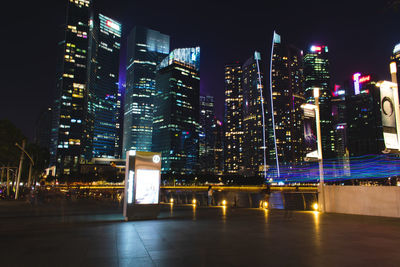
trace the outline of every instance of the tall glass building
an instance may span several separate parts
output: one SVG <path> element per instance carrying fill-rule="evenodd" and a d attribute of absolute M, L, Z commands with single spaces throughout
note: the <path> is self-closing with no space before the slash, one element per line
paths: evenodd
<path fill-rule="evenodd" d="M 79 174 L 79 164 L 85 161 L 85 156 L 88 152 L 85 143 L 88 138 L 86 130 L 88 121 L 87 116 L 88 103 L 87 76 L 88 46 L 89 23 L 91 0 L 67 1 L 67 10 L 66 21 L 61 30 L 62 36 L 58 46 L 59 51 L 58 56 L 56 88 L 53 112 L 50 153 L 51 153 L 51 165 L 57 165 L 57 175 L 75 177 Z"/>
<path fill-rule="evenodd" d="M 225 134 L 224 139 L 224 159 L 225 157 L 224 168 L 225 172 L 229 174 L 235 174 L 243 170 L 243 101 L 242 78 L 242 63 L 225 64 L 225 99 L 224 122 L 224 130 Z"/>
<path fill-rule="evenodd" d="M 126 151 L 132 150 L 147 151 L 151 151 L 152 144 L 153 120 L 156 66 L 168 55 L 170 47 L 170 37 L 157 31 L 142 27 L 135 27 L 128 36 L 127 53 L 127 69 L 124 111 L 123 145 L 122 156 L 125 157 Z"/>
<path fill-rule="evenodd" d="M 328 46 L 322 45 L 313 45 L 304 56 L 304 86 L 306 102 L 314 104 L 313 89 L 315 88 L 319 88 L 319 99 L 320 111 L 321 125 L 322 149 L 324 158 L 330 158 L 335 156 L 335 140 L 332 119 L 331 96 L 332 98 L 331 92 L 329 88 L 330 84 L 330 76 L 328 52 Z"/>
<path fill-rule="evenodd" d="M 162 152 L 162 172 L 172 174 L 192 174 L 196 172 L 198 167 L 199 145 L 199 118 L 200 110 L 199 106 L 200 90 L 200 47 L 193 48 L 182 48 L 173 50 L 159 65 L 156 77 L 156 92 L 154 104 L 153 141 L 152 151 Z"/>
<path fill-rule="evenodd" d="M 262 174 L 266 164 L 266 143 L 267 129 L 266 125 L 267 121 L 267 112 L 266 91 L 262 90 L 264 87 L 264 81 L 261 57 L 259 52 L 255 52 L 253 56 L 248 59 L 244 64 L 242 68 L 243 74 L 243 133 L 244 137 L 243 148 L 243 160 L 246 176 L 253 176 Z M 263 92 L 262 96 L 260 93 L 261 89 Z M 265 124 L 263 128 L 263 120 Z"/>
<path fill-rule="evenodd" d="M 304 152 L 302 148 L 304 138 L 303 119 L 303 112 L 301 105 L 306 101 L 303 95 L 302 64 L 302 51 L 293 46 L 281 42 L 281 38 L 274 38 L 274 45 L 272 57 L 272 66 L 271 71 L 272 83 L 272 93 L 273 105 L 268 106 L 271 112 L 271 106 L 273 106 L 275 139 L 270 142 L 270 151 L 274 151 L 274 142 L 276 142 L 279 164 L 284 164 L 297 163 L 303 161 Z M 275 153 L 273 153 L 273 158 L 275 158 Z M 270 163 L 275 163 L 271 159 Z"/>
<path fill-rule="evenodd" d="M 214 97 L 209 95 L 205 96 L 200 96 L 200 109 L 199 122 L 200 126 L 199 141 L 199 158 L 200 172 L 205 173 L 214 173 L 214 148 L 216 139 L 214 135 L 215 122 L 215 118 Z"/>
<path fill-rule="evenodd" d="M 119 55 L 120 51 L 121 35 L 121 23 L 103 15 L 99 14 L 90 21 L 90 43 L 89 50 L 90 58 L 88 82 L 89 96 L 89 107 L 88 111 L 93 121 L 89 134 L 91 140 L 90 144 L 91 152 L 88 158 L 99 157 L 112 158 L 119 157 L 117 133 L 118 103 Z"/>

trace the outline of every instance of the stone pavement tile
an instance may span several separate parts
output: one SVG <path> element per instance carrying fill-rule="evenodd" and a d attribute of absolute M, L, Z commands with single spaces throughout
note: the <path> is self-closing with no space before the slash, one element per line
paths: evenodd
<path fill-rule="evenodd" d="M 146 249 L 142 246 L 143 247 L 137 247 L 131 248 L 123 247 L 118 249 L 118 257 L 122 258 L 129 257 L 148 257 L 149 255 Z"/>
<path fill-rule="evenodd" d="M 183 255 L 181 251 L 173 249 L 171 250 L 152 251 L 148 251 L 149 254 L 152 259 L 152 260 L 171 259 L 182 259 Z"/>
<path fill-rule="evenodd" d="M 80 265 L 80 266 L 85 267 L 118 267 L 119 265 L 118 258 L 116 257 L 112 258 L 85 258 Z"/>
<path fill-rule="evenodd" d="M 119 261 L 119 267 L 150 267 L 155 266 L 155 264 L 151 259 L 150 257 L 131 257 L 129 258 L 120 258 Z"/>

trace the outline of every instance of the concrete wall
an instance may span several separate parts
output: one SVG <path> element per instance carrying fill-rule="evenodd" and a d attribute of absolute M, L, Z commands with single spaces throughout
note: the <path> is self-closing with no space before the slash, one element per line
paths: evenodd
<path fill-rule="evenodd" d="M 400 217 L 400 187 L 394 186 L 325 186 L 325 198 L 326 212 L 353 214 L 377 216 Z M 319 199 L 322 200 L 321 195 L 319 192 Z"/>

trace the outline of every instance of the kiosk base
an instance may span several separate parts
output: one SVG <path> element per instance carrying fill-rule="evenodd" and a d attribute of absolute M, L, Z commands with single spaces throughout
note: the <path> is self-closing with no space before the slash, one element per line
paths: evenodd
<path fill-rule="evenodd" d="M 158 204 L 148 204 L 144 205 L 128 205 L 126 212 L 126 214 L 124 214 L 125 220 L 125 221 L 140 220 L 156 219 L 160 212 L 160 205 Z"/>

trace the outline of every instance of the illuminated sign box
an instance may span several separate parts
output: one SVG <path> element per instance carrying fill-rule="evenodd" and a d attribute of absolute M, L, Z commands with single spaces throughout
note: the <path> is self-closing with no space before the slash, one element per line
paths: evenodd
<path fill-rule="evenodd" d="M 400 123 L 399 104 L 399 100 L 397 84 L 388 81 L 380 82 L 380 101 L 382 121 L 383 134 L 385 146 L 387 150 L 400 150 L 400 145 L 399 141 L 400 139 Z"/>
<path fill-rule="evenodd" d="M 161 154 L 159 153 L 135 151 L 128 151 L 126 156 L 125 183 L 124 215 L 125 220 L 146 219 L 156 218 L 159 212 L 159 195 L 161 176 Z"/>

